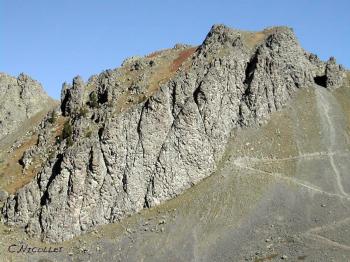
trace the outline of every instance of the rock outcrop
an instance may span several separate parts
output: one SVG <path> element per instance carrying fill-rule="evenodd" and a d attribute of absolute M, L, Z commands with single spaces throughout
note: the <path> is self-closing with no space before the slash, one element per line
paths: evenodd
<path fill-rule="evenodd" d="M 28 76 L 24 74 L 20 74 L 17 78 L 12 77 L 6 74 L 0 73 L 0 90 L 1 94 L 0 101 L 0 141 L 20 127 L 24 121 L 29 119 L 38 113 L 52 106 L 54 102 L 44 91 L 40 83 L 32 79 Z"/>
<path fill-rule="evenodd" d="M 212 28 L 201 46 L 197 48 L 187 47 L 165 51 L 125 62 L 121 68 L 104 72 L 85 83 L 79 78 L 75 78 L 72 86 L 65 85 L 62 92 L 62 115 L 68 118 L 66 126 L 71 126 L 71 131 L 55 144 L 53 157 L 46 162 L 33 181 L 8 198 L 2 210 L 4 223 L 23 226 L 28 234 L 53 242 L 69 239 L 98 225 L 115 222 L 144 208 L 151 207 L 176 196 L 214 172 L 222 159 L 228 139 L 235 129 L 250 126 L 258 126 L 267 121 L 271 113 L 281 109 L 300 88 L 307 88 L 317 83 L 321 87 L 335 89 L 343 79 L 344 72 L 333 59 L 325 63 L 302 49 L 291 29 L 284 27 L 270 28 L 258 33 L 248 33 L 217 25 Z M 42 128 L 43 139 L 49 139 L 49 133 Z M 174 59 L 167 64 L 164 60 L 174 54 Z"/>

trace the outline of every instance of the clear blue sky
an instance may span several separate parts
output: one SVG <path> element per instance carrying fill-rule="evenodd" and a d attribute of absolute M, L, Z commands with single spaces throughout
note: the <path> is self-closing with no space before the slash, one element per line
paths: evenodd
<path fill-rule="evenodd" d="M 193 44 L 200 44 L 213 24 L 222 23 L 235 28 L 251 30 L 259 30 L 271 25 L 285 25 L 293 27 L 302 45 L 306 50 L 314 52 L 323 59 L 333 56 L 346 67 L 350 69 L 350 0 L 273 0 L 211 1 L 155 0 L 139 1 L 125 0 L 121 1 L 105 0 L 0 0 L 0 71 L 13 75 L 24 72 L 41 82 L 49 94 L 55 98 L 59 97 L 61 86 L 64 81 L 70 82 L 75 75 L 81 75 L 84 79 L 105 69 L 118 67 L 124 58 L 133 55 L 144 55 L 158 49 L 168 48 L 179 42 Z"/>

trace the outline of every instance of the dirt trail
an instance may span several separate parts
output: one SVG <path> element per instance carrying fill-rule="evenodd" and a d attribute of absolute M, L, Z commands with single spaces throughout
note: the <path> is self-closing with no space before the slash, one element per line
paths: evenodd
<path fill-rule="evenodd" d="M 338 149 L 341 144 L 347 141 L 343 141 L 343 137 L 339 131 L 340 129 L 336 128 L 341 124 L 337 120 L 343 113 L 339 110 L 339 106 L 336 100 L 333 96 L 328 90 L 320 88 L 316 88 L 315 91 L 318 109 L 319 109 L 320 118 L 323 136 L 325 145 L 328 147 L 328 151 L 331 152 Z M 335 179 L 340 194 L 346 196 L 350 196 L 345 190 L 342 182 L 341 171 L 339 170 L 333 154 L 328 155 L 331 166 L 334 172 Z"/>
<path fill-rule="evenodd" d="M 251 167 L 251 166 L 254 162 L 275 161 L 283 161 L 286 159 L 267 159 L 245 158 L 237 158 L 234 162 L 235 165 L 240 168 L 260 173 L 272 176 L 279 179 L 287 181 L 296 185 L 301 186 L 309 190 L 311 190 L 315 192 L 325 194 L 328 196 L 333 196 L 341 198 L 341 199 L 350 200 L 350 198 L 348 195 L 336 194 L 322 190 L 323 189 L 307 181 L 301 180 L 297 178 L 285 176 L 284 174 L 273 172 L 269 172 L 259 169 Z M 317 155 L 318 152 L 312 155 Z M 292 158 L 287 158 L 290 159 L 295 159 L 294 157 Z M 333 157 L 333 154 L 329 154 L 332 155 Z"/>

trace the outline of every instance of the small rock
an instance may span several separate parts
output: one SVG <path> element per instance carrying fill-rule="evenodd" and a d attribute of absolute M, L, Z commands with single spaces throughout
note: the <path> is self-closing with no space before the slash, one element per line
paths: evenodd
<path fill-rule="evenodd" d="M 6 200 L 8 196 L 8 195 L 7 191 L 6 191 L 2 189 L 0 189 L 0 202 L 2 202 Z"/>
<path fill-rule="evenodd" d="M 281 258 L 282 260 L 286 260 L 288 258 L 287 255 L 282 255 Z"/>
<path fill-rule="evenodd" d="M 176 49 L 181 49 L 190 48 L 191 46 L 191 45 L 180 43 L 176 43 L 178 44 L 175 44 L 173 48 Z"/>

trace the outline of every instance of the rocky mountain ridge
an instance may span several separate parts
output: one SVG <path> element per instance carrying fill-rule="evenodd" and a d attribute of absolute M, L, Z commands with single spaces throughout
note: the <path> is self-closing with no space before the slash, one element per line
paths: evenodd
<path fill-rule="evenodd" d="M 292 30 L 285 27 L 270 28 L 258 33 L 249 33 L 231 29 L 221 25 L 215 25 L 199 47 L 180 46 L 142 58 L 133 58 L 126 61 L 121 68 L 106 71 L 99 75 L 91 77 L 87 83 L 77 76 L 71 85 L 65 84 L 62 89 L 61 110 L 64 123 L 62 134 L 52 142 L 52 123 L 46 121 L 42 122 L 38 143 L 25 154 L 22 162 L 25 168 L 29 166 L 33 157 L 49 147 L 54 149 L 34 179 L 7 199 L 2 211 L 4 223 L 23 226 L 29 235 L 54 242 L 70 239 L 99 225 L 115 222 L 144 208 L 154 206 L 174 197 L 211 174 L 218 168 L 224 155 L 227 142 L 237 129 L 260 125 L 266 122 L 272 113 L 284 107 L 299 90 L 316 85 L 320 88 L 335 89 L 345 80 L 345 70 L 332 58 L 326 62 L 320 61 L 315 55 L 308 53 L 301 48 Z"/>

